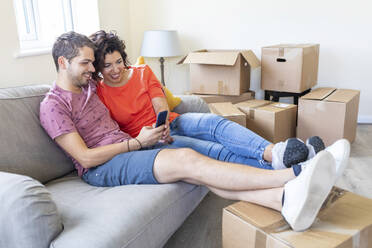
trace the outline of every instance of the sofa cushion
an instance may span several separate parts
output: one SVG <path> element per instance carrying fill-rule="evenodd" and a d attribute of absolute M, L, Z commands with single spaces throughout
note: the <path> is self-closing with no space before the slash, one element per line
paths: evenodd
<path fill-rule="evenodd" d="M 182 100 L 180 104 L 179 105 L 175 107 L 173 111 L 182 114 L 189 112 L 205 113 L 209 113 L 210 111 L 207 103 L 198 96 L 194 95 L 178 95 Z"/>
<path fill-rule="evenodd" d="M 0 247 L 4 247 L 21 248 L 25 247 L 32 248 L 45 248 L 49 247 L 50 243 L 63 229 L 62 221 L 58 213 L 56 205 L 53 201 L 50 194 L 41 183 L 27 176 L 18 175 L 10 173 L 0 172 L 0 224 Z"/>
<path fill-rule="evenodd" d="M 58 146 L 49 137 L 39 123 L 39 105 L 45 94 L 49 90 L 49 86 L 45 85 L 39 85 L 37 86 L 28 86 L 0 89 L 0 117 L 1 115 L 0 130 L 1 135 L 0 142 L 0 171 L 4 171 L 26 175 L 38 180 L 43 183 L 62 176 L 71 172 L 74 168 L 72 163 Z"/>
<path fill-rule="evenodd" d="M 87 184 L 76 176 L 68 176 L 49 183 L 45 185 L 52 194 L 62 216 L 65 229 L 52 243 L 51 247 L 58 248 L 81 248 L 86 247 L 95 248 L 118 247 L 122 248 L 137 247 L 162 247 L 170 237 L 199 203 L 208 191 L 205 187 L 192 185 L 180 182 L 174 184 L 152 185 L 132 185 L 113 187 L 94 187 Z"/>

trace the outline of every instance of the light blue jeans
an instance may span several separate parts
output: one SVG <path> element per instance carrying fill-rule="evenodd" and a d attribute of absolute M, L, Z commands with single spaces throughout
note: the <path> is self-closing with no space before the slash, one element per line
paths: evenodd
<path fill-rule="evenodd" d="M 271 143 L 248 129 L 236 123 L 214 114 L 206 113 L 187 113 L 181 115 L 171 122 L 170 127 L 170 135 L 174 138 L 173 147 L 187 147 L 209 157 L 222 161 L 244 164 L 265 169 L 273 169 L 270 163 L 264 161 L 263 156 L 264 151 L 267 145 Z"/>

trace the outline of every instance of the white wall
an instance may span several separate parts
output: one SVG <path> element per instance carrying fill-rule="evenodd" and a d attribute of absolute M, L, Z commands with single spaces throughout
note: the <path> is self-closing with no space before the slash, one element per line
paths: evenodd
<path fill-rule="evenodd" d="M 139 0 L 98 0 L 101 29 L 114 30 L 126 41 L 130 61 L 134 63 L 139 54 L 144 30 L 154 29 L 173 29 L 178 30 L 184 53 L 202 48 L 229 49 L 252 49 L 259 58 L 261 46 L 287 42 L 291 43 L 314 42 L 320 43 L 319 86 L 331 86 L 361 90 L 359 118 L 372 121 L 372 85 L 372 35 L 371 28 L 372 24 L 371 5 L 370 0 L 315 0 L 311 1 L 295 0 L 264 0 L 260 1 L 240 0 L 223 1 L 219 0 Z M 18 52 L 19 46 L 12 0 L 0 1 L 0 29 L 2 35 L 0 41 L 0 87 L 5 87 L 29 84 L 50 83 L 55 77 L 55 68 L 50 54 L 14 59 L 14 54 Z M 180 58 L 165 59 L 165 82 L 174 93 L 183 93 L 189 89 L 189 74 L 187 65 L 175 65 Z M 263 96 L 259 88 L 260 72 L 258 68 L 252 74 L 251 89 L 256 91 L 258 96 Z M 146 60 L 160 79 L 159 61 L 155 59 Z"/>
<path fill-rule="evenodd" d="M 320 43 L 320 56 L 318 86 L 331 86 L 335 87 L 359 89 L 361 93 L 359 117 L 372 122 L 372 62 L 372 17 L 371 13 L 372 7 L 370 0 L 357 0 L 353 1 L 345 0 L 315 0 L 311 1 L 295 0 L 264 0 L 260 1 L 238 0 L 225 1 L 219 0 L 189 0 L 185 1 L 165 0 L 144 0 L 140 1 L 130 0 L 130 20 L 131 24 L 130 41 L 132 45 L 130 52 L 134 58 L 139 55 L 144 30 L 157 29 L 173 29 L 178 30 L 184 52 L 205 48 L 226 49 L 252 49 L 260 59 L 260 50 L 262 46 L 280 43 L 305 43 L 313 42 Z M 181 93 L 188 90 L 188 65 L 174 65 L 179 58 L 166 60 L 165 82 L 174 93 Z M 256 69 L 253 73 L 253 83 L 250 88 L 258 92 L 258 96 L 263 96 L 259 89 L 260 71 Z M 153 59 L 146 59 L 156 74 L 160 77 L 158 60 Z"/>
<path fill-rule="evenodd" d="M 13 0 L 0 1 L 1 16 L 0 14 L 0 30 L 1 35 L 0 42 L 0 74 L 1 76 L 0 87 L 8 87 L 32 84 L 38 84 L 42 83 L 47 84 L 51 83 L 55 78 L 56 73 L 54 63 L 51 54 L 19 58 L 15 58 L 15 54 L 19 53 L 19 44 L 15 16 L 13 8 Z M 120 36 L 125 37 L 129 34 L 130 27 L 129 12 L 129 0 L 98 0 L 100 24 L 101 28 L 108 30 L 116 30 Z"/>

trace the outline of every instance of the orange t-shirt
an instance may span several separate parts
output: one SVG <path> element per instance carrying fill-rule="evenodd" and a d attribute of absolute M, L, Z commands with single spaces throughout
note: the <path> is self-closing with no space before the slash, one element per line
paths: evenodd
<path fill-rule="evenodd" d="M 151 99 L 157 97 L 165 97 L 160 83 L 148 65 L 130 66 L 133 71 L 132 76 L 126 84 L 120 87 L 111 87 L 103 83 L 102 81 L 98 83 L 97 89 L 97 93 L 101 100 L 109 110 L 113 119 L 117 121 L 121 130 L 127 133 L 133 137 L 136 137 L 139 133 L 143 126 L 150 126 L 156 122 L 156 114 L 152 105 Z M 170 111 L 169 116 L 169 122 L 173 121 L 179 114 Z"/>

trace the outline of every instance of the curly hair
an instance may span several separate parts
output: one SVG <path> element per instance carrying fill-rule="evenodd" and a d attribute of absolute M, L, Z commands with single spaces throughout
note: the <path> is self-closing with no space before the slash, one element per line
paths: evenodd
<path fill-rule="evenodd" d="M 114 31 L 106 32 L 104 30 L 100 30 L 89 36 L 90 40 L 94 43 L 96 47 L 95 52 L 95 60 L 93 64 L 95 68 L 95 72 L 93 74 L 93 79 L 97 80 L 102 79 L 100 73 L 104 66 L 104 61 L 106 54 L 110 54 L 115 51 L 119 52 L 123 60 L 124 65 L 127 69 L 129 67 L 129 63 L 125 49 L 126 47 L 124 41 L 120 39 Z"/>
<path fill-rule="evenodd" d="M 95 46 L 91 40 L 87 37 L 84 35 L 77 33 L 73 31 L 71 31 L 61 35 L 58 37 L 53 45 L 52 52 L 52 54 L 57 71 L 58 72 L 59 71 L 58 58 L 61 56 L 65 57 L 69 62 L 75 57 L 79 55 L 79 49 L 86 46 L 91 48 L 95 51 Z"/>

